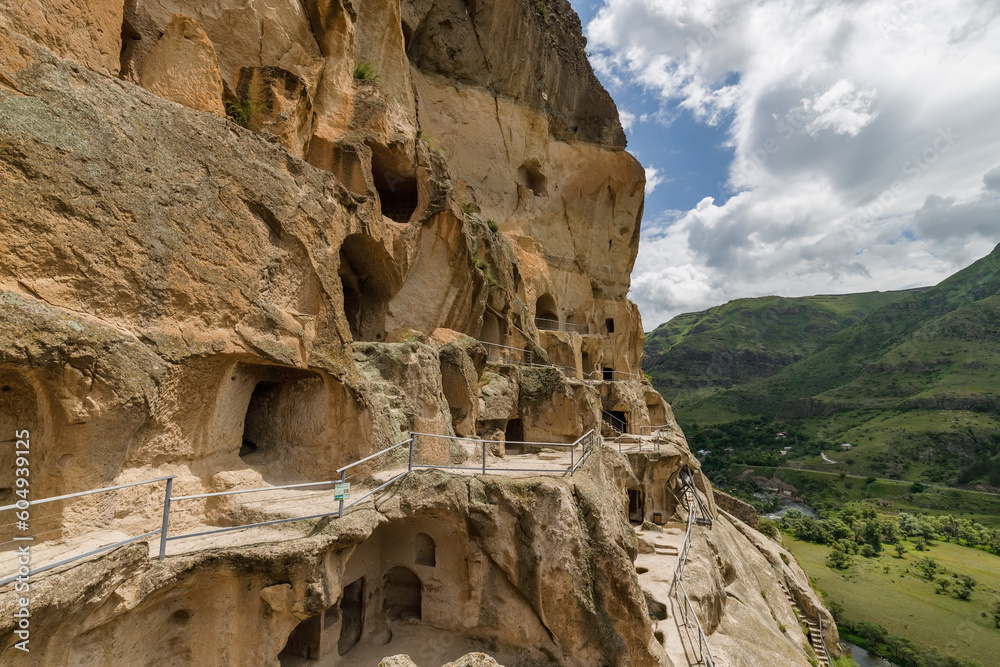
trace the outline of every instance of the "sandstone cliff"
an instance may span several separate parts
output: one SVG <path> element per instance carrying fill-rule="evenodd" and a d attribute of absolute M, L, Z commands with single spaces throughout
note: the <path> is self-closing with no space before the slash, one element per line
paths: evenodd
<path fill-rule="evenodd" d="M 671 664 L 679 659 L 658 642 L 634 565 L 640 544 L 628 522 L 629 488 L 649 495 L 641 518 L 683 521 L 676 473 L 690 468 L 713 515 L 711 492 L 663 400 L 638 374 L 643 338 L 637 309 L 625 297 L 638 242 L 645 176 L 625 147 L 615 107 L 590 70 L 577 17 L 565 1 L 366 0 L 244 1 L 130 0 L 123 3 L 0 2 L 0 354 L 0 427 L 31 430 L 33 499 L 171 475 L 176 496 L 332 480 L 340 467 L 419 432 L 431 434 L 420 454 L 435 465 L 460 464 L 477 454 L 503 461 L 505 442 L 571 443 L 602 424 L 602 411 L 616 413 L 632 432 L 662 424 L 661 454 L 627 457 L 601 446 L 574 477 L 515 479 L 415 471 L 348 517 L 184 543 L 162 561 L 150 560 L 143 542 L 36 579 L 32 604 L 36 634 L 30 659 L 14 649 L 9 586 L 0 623 L 4 664 L 296 664 L 321 652 L 327 664 L 354 664 L 401 644 L 437 648 L 419 664 L 439 664 L 470 650 L 489 649 L 509 664 Z M 137 535 L 160 524 L 157 494 L 139 485 L 106 500 L 53 503 L 36 524 L 48 553 L 82 548 L 94 534 Z M 705 562 L 696 603 L 719 638 L 771 622 L 758 609 L 745 618 L 731 607 L 727 588 L 753 575 L 758 549 L 720 520 L 718 538 L 701 535 L 693 548 Z M 290 509 L 210 499 L 174 516 L 172 526 L 190 529 L 288 516 Z M 806 654 L 794 635 L 718 664 L 757 664 L 776 656 L 806 665 Z M 16 499 L 13 454 L 0 452 L 0 505 Z"/>

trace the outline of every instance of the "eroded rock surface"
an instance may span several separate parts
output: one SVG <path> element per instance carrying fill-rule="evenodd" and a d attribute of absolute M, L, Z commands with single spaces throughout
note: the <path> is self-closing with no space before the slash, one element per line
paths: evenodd
<path fill-rule="evenodd" d="M 348 517 L 261 527 L 176 544 L 164 561 L 150 560 L 145 542 L 132 545 L 33 581 L 31 660 L 13 648 L 12 589 L 0 587 L 3 664 L 206 664 L 344 664 L 405 653 L 418 664 L 493 664 L 488 657 L 461 655 L 485 649 L 504 665 L 681 665 L 658 640 L 632 561 L 651 546 L 638 540 L 628 521 L 686 521 L 678 474 L 689 469 L 709 514 L 717 515 L 710 490 L 662 398 L 638 375 L 643 336 L 638 310 L 626 299 L 643 206 L 644 171 L 626 151 L 616 109 L 587 64 L 579 21 L 566 0 L 456 3 L 439 0 L 219 0 L 132 0 L 116 4 L 0 2 L 0 317 L 0 427 L 31 430 L 34 498 L 170 476 L 175 497 L 340 479 L 341 467 L 411 437 L 420 465 L 481 465 L 521 454 L 556 461 L 563 445 L 601 428 L 605 411 L 617 415 L 631 433 L 658 425 L 657 450 L 633 453 L 599 445 L 576 474 L 537 478 L 413 471 Z M 774 547 L 722 520 L 696 529 L 690 572 L 696 605 L 721 652 L 717 665 L 807 660 L 790 639 L 775 650 L 761 638 L 773 633 L 751 580 L 773 564 L 808 613 L 825 614 L 799 569 L 779 567 Z M 57 503 L 34 527 L 50 535 L 38 549 L 78 548 L 84 538 L 122 539 L 161 527 L 161 487 L 134 486 L 106 498 Z M 323 498 L 277 497 L 284 505 L 229 496 L 198 498 L 171 514 L 171 534 L 305 515 Z M 353 470 L 381 482 L 408 469 L 405 448 L 390 460 Z M 0 453 L 0 505 L 15 499 L 12 454 Z M 746 638 L 754 646 L 750 663 L 733 647 Z M 772 601 L 778 619 L 791 612 Z"/>

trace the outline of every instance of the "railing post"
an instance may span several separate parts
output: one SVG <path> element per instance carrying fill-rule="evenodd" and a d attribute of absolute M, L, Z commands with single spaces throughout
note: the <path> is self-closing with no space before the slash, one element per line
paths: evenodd
<path fill-rule="evenodd" d="M 173 478 L 166 479 L 166 485 L 160 538 L 159 561 L 165 558 L 171 498 L 172 492 L 172 486 Z"/>
<path fill-rule="evenodd" d="M 575 471 L 574 458 L 575 449 L 576 443 L 575 443 L 571 446 L 570 450 L 571 460 L 570 470 L 571 474 Z"/>
<path fill-rule="evenodd" d="M 415 436 L 412 431 L 410 434 L 409 448 L 408 465 L 408 473 L 412 471 L 413 467 L 413 463 L 414 445 Z"/>
<path fill-rule="evenodd" d="M 486 475 L 486 442 L 485 439 L 482 443 L 482 474 Z"/>
<path fill-rule="evenodd" d="M 344 513 L 344 504 L 343 493 L 341 496 L 339 503 L 338 515 L 338 519 L 343 519 Z M 340 483 L 343 484 L 346 482 L 346 470 L 341 472 L 341 476 Z"/>

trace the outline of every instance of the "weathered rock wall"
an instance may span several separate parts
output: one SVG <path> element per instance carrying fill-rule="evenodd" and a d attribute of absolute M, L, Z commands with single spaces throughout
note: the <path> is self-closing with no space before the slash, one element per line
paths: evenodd
<path fill-rule="evenodd" d="M 635 536 L 627 525 L 628 488 L 646 486 L 670 517 L 677 465 L 695 465 L 663 399 L 640 380 L 583 381 L 584 372 L 638 372 L 643 336 L 637 308 L 626 299 L 642 211 L 644 174 L 625 146 L 615 107 L 587 65 L 578 20 L 565 0 L 458 3 L 442 0 L 125 1 L 119 4 L 0 2 L 0 296 L 0 426 L 32 431 L 32 493 L 35 498 L 174 474 L 174 495 L 333 479 L 339 467 L 420 431 L 432 434 L 423 454 L 440 463 L 460 462 L 469 454 L 461 443 L 435 447 L 432 435 L 489 438 L 492 459 L 504 456 L 503 441 L 571 442 L 601 424 L 601 410 L 623 411 L 631 428 L 667 423 L 669 452 L 632 470 L 619 455 L 602 450 L 575 478 L 521 481 L 425 474 L 408 476 L 378 508 L 279 542 L 234 548 L 208 542 L 160 563 L 148 560 L 143 544 L 36 581 L 32 664 L 146 664 L 169 657 L 183 664 L 273 664 L 285 645 L 334 653 L 344 625 L 367 618 L 369 644 L 414 614 L 412 575 L 425 583 L 426 625 L 496 648 L 512 664 L 671 664 L 654 638 L 633 568 Z M 147 487 L 133 487 L 113 503 L 84 501 L 50 506 L 59 541 L 102 529 L 130 536 L 159 525 L 159 500 Z M 226 502 L 205 501 L 172 519 L 175 528 L 233 520 Z M 0 505 L 13 499 L 13 464 L 0 456 Z M 438 546 L 441 566 L 413 561 L 422 534 Z M 518 347 L 503 364 L 482 342 Z M 566 370 L 523 366 L 528 351 L 535 360 L 573 367 Z M 13 625 L 6 603 L 0 625 L 8 639 Z M 696 481 L 713 509 L 709 483 L 697 472 Z M 362 611 L 340 604 L 365 599 Z"/>
<path fill-rule="evenodd" d="M 509 665 L 574 664 L 665 665 L 662 650 L 652 637 L 644 600 L 635 584 L 633 535 L 621 515 L 615 477 L 628 474 L 614 455 L 594 456 L 576 478 L 515 480 L 498 477 L 461 478 L 437 472 L 416 473 L 406 478 L 398 492 L 371 509 L 362 509 L 306 538 L 233 549 L 215 549 L 152 562 L 142 547 L 131 547 L 38 583 L 33 611 L 34 626 L 50 629 L 33 640 L 30 657 L 10 647 L 9 625 L 4 628 L 2 662 L 12 665 L 109 665 L 157 663 L 168 657 L 173 664 L 278 665 L 277 656 L 295 629 L 324 614 L 321 633 L 337 640 L 345 618 L 340 605 L 343 590 L 364 576 L 365 634 L 357 648 L 364 650 L 388 642 L 399 625 L 386 623 L 382 600 L 391 599 L 391 574 L 403 567 L 421 579 L 421 624 L 427 628 L 427 660 L 444 662 L 448 646 L 435 645 L 434 636 L 476 637 Z M 355 664 L 353 654 L 340 660 L 335 649 L 323 665 Z M 420 544 L 432 544 L 432 561 L 419 551 Z"/>
<path fill-rule="evenodd" d="M 729 513 L 750 527 L 756 530 L 759 526 L 759 516 L 756 510 L 749 504 L 716 489 L 713 489 L 713 495 L 716 503 L 719 508 Z"/>

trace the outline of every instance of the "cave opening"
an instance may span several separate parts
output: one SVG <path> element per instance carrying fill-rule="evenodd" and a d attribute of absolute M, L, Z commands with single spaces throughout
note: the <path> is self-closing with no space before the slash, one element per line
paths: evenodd
<path fill-rule="evenodd" d="M 339 607 L 339 616 L 342 622 L 338 645 L 338 654 L 342 656 L 351 650 L 359 641 L 363 632 L 364 604 L 364 576 L 344 587 Z M 336 616 L 331 614 L 331 618 L 336 620 Z"/>
<path fill-rule="evenodd" d="M 338 272 L 344 293 L 344 311 L 353 339 L 359 341 L 383 341 L 386 335 L 385 326 L 386 312 L 393 290 L 393 275 L 391 259 L 378 242 L 365 234 L 354 234 L 347 237 L 341 245 Z"/>
<path fill-rule="evenodd" d="M 518 169 L 517 178 L 518 183 L 529 190 L 536 196 L 547 196 L 547 178 L 541 170 L 538 161 L 533 161 L 524 164 Z"/>
<path fill-rule="evenodd" d="M 372 174 L 374 183 L 380 203 L 382 215 L 395 222 L 404 224 L 410 221 L 418 205 L 418 191 L 417 182 L 414 176 L 401 174 L 387 166 L 377 155 L 373 153 L 372 162 Z"/>
<path fill-rule="evenodd" d="M 629 502 L 628 511 L 629 521 L 634 524 L 641 524 L 644 519 L 644 503 L 643 492 L 638 489 L 628 489 L 628 498 Z"/>
<path fill-rule="evenodd" d="M 553 296 L 545 292 L 536 300 L 535 317 L 536 328 L 542 330 L 559 330 L 559 321 L 557 305 Z"/>
<path fill-rule="evenodd" d="M 606 329 L 608 334 L 614 333 L 615 329 L 615 324 L 613 318 L 606 318 L 605 325 L 606 323 Z"/>
<path fill-rule="evenodd" d="M 496 344 L 501 344 L 500 324 L 499 317 L 488 311 L 483 314 L 480 338 L 482 341 Z"/>
<path fill-rule="evenodd" d="M 245 374 L 248 389 L 252 387 L 243 412 L 243 421 L 238 453 L 241 461 L 261 471 L 275 463 L 288 470 L 303 464 L 301 450 L 314 445 L 325 426 L 329 401 L 327 387 L 322 377 L 317 373 L 294 368 L 262 365 L 241 365 L 241 373 Z"/>
<path fill-rule="evenodd" d="M 383 587 L 384 597 L 383 609 L 389 621 L 402 620 L 420 620 L 422 616 L 422 586 L 419 577 L 409 568 L 402 566 L 395 566 L 385 574 Z"/>
<path fill-rule="evenodd" d="M 430 536 L 425 533 L 417 533 L 415 539 L 415 564 L 432 567 L 436 567 L 436 546 L 434 540 Z"/>
<path fill-rule="evenodd" d="M 604 367 L 603 372 L 602 379 L 605 381 L 613 381 L 615 378 L 615 372 L 613 368 L 608 367 Z"/>
<path fill-rule="evenodd" d="M 519 453 L 521 447 L 520 443 L 524 441 L 524 431 L 521 419 L 517 418 L 508 420 L 505 426 L 505 451 L 509 453 Z"/>

